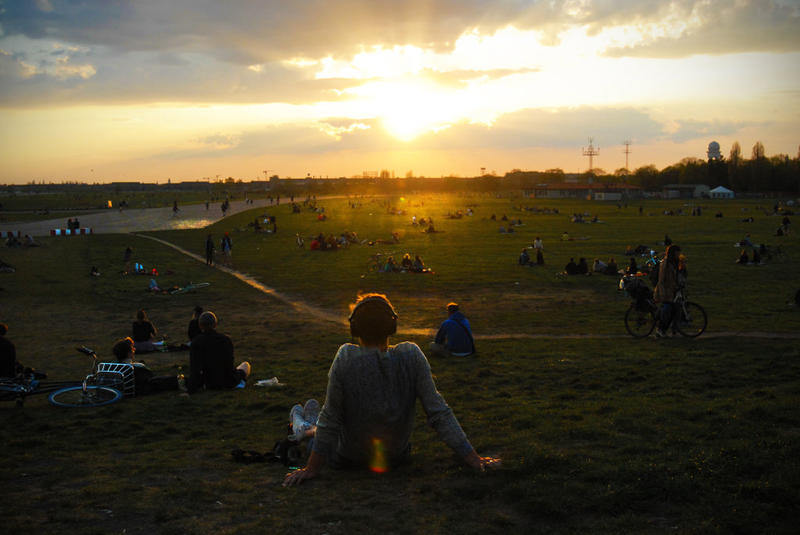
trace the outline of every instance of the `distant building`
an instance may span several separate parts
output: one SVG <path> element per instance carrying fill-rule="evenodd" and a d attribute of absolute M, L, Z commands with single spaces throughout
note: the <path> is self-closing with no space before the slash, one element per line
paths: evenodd
<path fill-rule="evenodd" d="M 723 186 L 719 186 L 709 191 L 711 199 L 732 199 L 736 196 L 733 191 Z"/>
<path fill-rule="evenodd" d="M 537 198 L 556 199 L 564 198 L 615 201 L 630 198 L 639 198 L 643 195 L 640 186 L 621 183 L 596 183 L 586 184 L 564 183 L 556 184 L 537 184 L 532 191 L 527 190 L 526 194 Z"/>
<path fill-rule="evenodd" d="M 662 197 L 666 199 L 694 199 L 708 197 L 710 189 L 706 184 L 669 184 L 662 187 Z"/>
<path fill-rule="evenodd" d="M 720 147 L 719 142 L 713 141 L 709 143 L 707 153 L 709 161 L 718 161 L 722 159 L 722 156 L 720 151 Z"/>

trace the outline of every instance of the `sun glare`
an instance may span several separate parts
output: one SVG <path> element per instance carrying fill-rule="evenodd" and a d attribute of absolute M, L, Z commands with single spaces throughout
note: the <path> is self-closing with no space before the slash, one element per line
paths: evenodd
<path fill-rule="evenodd" d="M 429 82 L 420 80 L 409 81 L 382 81 L 362 86 L 364 96 L 371 97 L 375 114 L 389 134 L 401 141 L 410 141 L 423 134 L 443 127 L 457 119 L 458 111 L 454 104 L 455 96 Z"/>

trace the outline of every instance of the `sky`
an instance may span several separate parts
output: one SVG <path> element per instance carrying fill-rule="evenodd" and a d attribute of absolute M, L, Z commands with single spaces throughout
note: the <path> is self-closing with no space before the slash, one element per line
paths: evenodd
<path fill-rule="evenodd" d="M 629 169 L 651 164 L 661 169 L 686 157 L 705 158 L 709 141 L 718 141 L 726 157 L 737 140 L 745 157 L 759 140 L 770 154 L 797 156 L 800 149 L 800 0 L 275 0 L 0 0 L 0 183 L 216 180 L 230 176 L 247 181 L 266 177 L 346 177 L 388 170 L 398 176 L 475 176 L 485 172 L 501 175 L 513 169 L 582 172 L 590 166 L 584 151 L 591 143 L 598 151 L 592 164 L 610 173 L 626 166 L 625 141 L 629 141 Z"/>

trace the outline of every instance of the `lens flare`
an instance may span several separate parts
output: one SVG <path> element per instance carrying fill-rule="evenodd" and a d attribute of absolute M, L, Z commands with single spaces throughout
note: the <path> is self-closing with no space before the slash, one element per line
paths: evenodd
<path fill-rule="evenodd" d="M 369 466 L 370 470 L 376 473 L 384 473 L 388 471 L 388 465 L 386 459 L 383 443 L 380 439 L 374 438 L 372 440 L 372 454 Z"/>

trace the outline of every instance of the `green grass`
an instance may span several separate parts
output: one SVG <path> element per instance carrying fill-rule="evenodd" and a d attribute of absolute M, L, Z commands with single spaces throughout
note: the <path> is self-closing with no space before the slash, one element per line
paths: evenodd
<path fill-rule="evenodd" d="M 752 214 L 756 203 L 707 204 L 703 217 L 638 216 L 638 205 L 619 211 L 614 205 L 484 197 L 409 197 L 406 216 L 388 216 L 378 200 L 353 209 L 342 200 L 324 202 L 330 220 L 319 223 L 311 212 L 292 214 L 283 206 L 265 210 L 278 216 L 278 235 L 243 230 L 256 213 L 234 215 L 206 230 L 152 233 L 202 255 L 205 234 L 234 236 L 234 266 L 295 299 L 309 302 L 343 318 L 357 291 L 386 291 L 400 312 L 400 327 L 435 328 L 449 299 L 459 300 L 478 334 L 530 334 L 544 337 L 482 339 L 478 357 L 459 361 L 431 359 L 437 383 L 479 452 L 503 457 L 503 468 L 480 476 L 465 468 L 427 427 L 421 409 L 413 436 L 413 463 L 385 475 L 330 470 L 298 490 L 280 487 L 285 468 L 271 464 L 236 465 L 229 459 L 234 446 L 266 452 L 284 433 L 289 406 L 312 396 L 323 400 L 327 371 L 337 346 L 348 339 L 343 325 L 313 319 L 231 277 L 145 238 L 121 235 L 44 238 L 42 248 L 2 251 L 0 258 L 18 268 L 15 274 L 0 274 L 0 320 L 8 323 L 21 360 L 59 379 L 81 378 L 90 363 L 71 348 L 85 343 L 107 356 L 114 339 L 127 335 L 136 309 L 145 308 L 160 331 L 181 342 L 194 304 L 214 310 L 235 342 L 237 359 L 250 359 L 256 379 L 278 376 L 288 387 L 199 394 L 188 398 L 171 394 L 155 395 L 97 409 L 71 411 L 50 407 L 42 395 L 28 398 L 23 409 L 2 403 L 5 461 L 0 468 L 6 531 L 18 533 L 256 533 L 260 532 L 391 533 L 619 533 L 794 532 L 799 483 L 800 357 L 797 340 L 712 335 L 725 332 L 799 332 L 800 311 L 785 305 L 800 285 L 796 235 L 782 238 L 789 259 L 762 266 L 735 266 L 736 242 L 748 231 L 754 240 L 776 245 L 777 218 L 755 214 L 755 223 L 741 223 L 742 214 Z M 570 256 L 615 257 L 622 264 L 625 244 L 656 244 L 666 231 L 689 254 L 690 296 L 709 310 L 709 332 L 697 339 L 633 340 L 625 334 L 622 318 L 628 303 L 611 277 L 556 277 Z M 401 230 L 400 245 L 359 247 L 327 253 L 295 248 L 294 234 L 338 233 L 347 229 L 373 240 Z M 136 259 L 159 269 L 161 287 L 208 280 L 211 286 L 177 296 L 147 294 L 147 276 L 121 276 L 123 250 L 132 244 Z M 435 275 L 367 273 L 367 257 L 379 250 L 421 254 Z M 519 250 L 539 234 L 545 242 L 545 268 L 522 268 L 515 264 Z M 187 353 L 144 354 L 143 359 L 160 374 L 187 368 Z M 499 234 L 489 215 L 521 217 L 525 225 L 513 235 Z M 419 234 L 408 222 L 412 214 L 433 217 L 442 234 Z M 538 216 L 512 209 L 519 204 L 558 207 L 561 216 Z M 566 213 L 595 211 L 606 224 L 570 224 Z M 475 217 L 446 221 L 444 214 L 475 203 Z M 650 201 L 644 211 L 656 213 L 679 204 Z M 559 242 L 563 230 L 588 241 Z M 99 266 L 102 277 L 89 277 L 91 265 Z M 409 336 L 424 348 L 428 337 Z M 712 218 L 719 206 L 725 218 Z"/>

